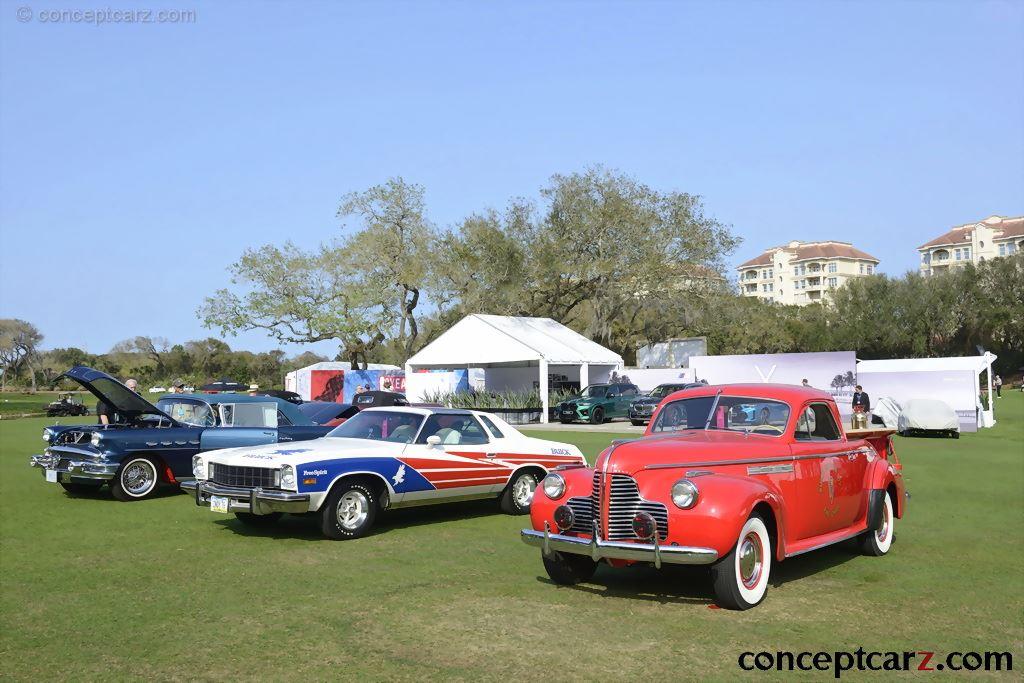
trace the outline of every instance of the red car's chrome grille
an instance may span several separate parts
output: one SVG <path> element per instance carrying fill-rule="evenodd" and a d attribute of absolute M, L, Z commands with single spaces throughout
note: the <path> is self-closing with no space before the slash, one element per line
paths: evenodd
<path fill-rule="evenodd" d="M 601 472 L 595 471 L 592 482 L 592 491 L 590 497 L 576 497 L 568 499 L 567 504 L 574 512 L 574 522 L 570 530 L 576 533 L 593 534 L 593 522 L 597 519 L 600 537 L 607 540 L 637 540 L 632 528 L 633 517 L 640 511 L 647 512 L 657 521 L 659 539 L 666 540 L 668 532 L 668 515 L 666 506 L 660 503 L 645 500 L 641 497 L 635 480 L 627 474 L 611 474 L 607 510 L 607 523 L 602 519 L 603 501 L 606 495 L 603 484 L 604 479 Z"/>

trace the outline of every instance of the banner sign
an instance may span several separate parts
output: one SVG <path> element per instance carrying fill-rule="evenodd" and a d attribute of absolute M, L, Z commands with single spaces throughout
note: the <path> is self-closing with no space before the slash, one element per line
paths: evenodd
<path fill-rule="evenodd" d="M 694 370 L 697 380 L 705 380 L 710 384 L 755 383 L 772 383 L 800 385 L 805 378 L 811 386 L 830 393 L 837 402 L 841 415 L 845 417 L 852 415 L 852 402 L 853 388 L 857 384 L 855 352 L 837 352 L 766 354 L 709 356 L 694 356 L 689 359 L 690 368 Z"/>

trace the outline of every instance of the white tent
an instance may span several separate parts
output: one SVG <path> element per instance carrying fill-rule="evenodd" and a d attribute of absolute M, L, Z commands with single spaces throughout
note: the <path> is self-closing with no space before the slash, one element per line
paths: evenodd
<path fill-rule="evenodd" d="M 484 368 L 486 389 L 493 390 L 532 388 L 535 383 L 539 390 L 542 404 L 541 420 L 547 422 L 549 374 L 560 375 L 583 386 L 593 381 L 602 381 L 624 365 L 622 357 L 551 319 L 474 314 L 465 317 L 407 361 L 406 366 L 407 392 L 411 401 L 419 400 L 415 389 L 417 371 Z"/>
<path fill-rule="evenodd" d="M 869 385 L 874 375 L 892 385 L 901 387 L 905 397 L 889 391 L 885 392 L 901 403 L 912 398 L 942 398 L 959 412 L 975 408 L 981 373 L 987 373 L 988 409 L 980 411 L 981 420 L 979 426 L 989 427 L 995 424 L 991 365 L 998 357 L 994 354 L 987 352 L 981 356 L 876 360 L 862 360 L 857 363 L 857 380 L 870 393 Z M 973 373 L 974 380 L 972 385 L 961 390 L 955 388 L 963 384 L 955 381 L 957 374 Z M 947 388 L 952 392 L 958 391 L 963 394 L 963 398 L 941 396 Z"/>

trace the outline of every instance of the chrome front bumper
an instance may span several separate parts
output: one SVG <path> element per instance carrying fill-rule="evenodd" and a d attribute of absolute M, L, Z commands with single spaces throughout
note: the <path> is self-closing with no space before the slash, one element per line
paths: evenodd
<path fill-rule="evenodd" d="M 120 464 L 94 460 L 72 459 L 64 455 L 47 451 L 39 455 L 30 456 L 30 466 L 39 468 L 43 470 L 53 470 L 58 473 L 60 479 L 64 480 L 69 477 L 79 479 L 108 480 L 113 478 Z"/>
<path fill-rule="evenodd" d="M 242 512 L 263 515 L 278 512 L 295 514 L 309 512 L 310 494 L 301 494 L 287 491 L 225 486 L 208 481 L 189 481 L 181 483 L 182 489 L 193 494 L 197 506 L 210 507 L 210 496 L 217 496 L 229 498 L 229 512 Z"/>
<path fill-rule="evenodd" d="M 601 541 L 595 534 L 591 539 L 551 533 L 547 522 L 543 532 L 525 528 L 521 532 L 521 539 L 528 545 L 541 548 L 545 556 L 555 552 L 590 556 L 595 561 L 603 559 L 613 559 L 653 563 L 655 567 L 660 568 L 662 564 L 687 564 L 692 565 L 711 564 L 718 559 L 718 552 L 709 548 L 674 546 L 664 546 L 657 543 L 657 535 L 653 544 L 610 541 Z"/>

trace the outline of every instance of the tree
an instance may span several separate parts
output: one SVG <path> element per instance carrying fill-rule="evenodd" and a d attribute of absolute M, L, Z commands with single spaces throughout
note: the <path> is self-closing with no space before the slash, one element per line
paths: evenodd
<path fill-rule="evenodd" d="M 31 388 L 34 393 L 36 389 L 36 374 L 35 365 L 37 349 L 43 338 L 39 330 L 32 324 L 19 319 L 0 319 L 0 365 L 3 369 L 3 373 L 0 377 L 0 390 L 5 389 L 9 374 L 18 372 L 23 364 L 28 368 L 31 376 Z"/>
<path fill-rule="evenodd" d="M 232 282 L 244 290 L 241 295 L 222 288 L 206 299 L 198 314 L 206 327 L 219 328 L 223 335 L 252 330 L 263 330 L 279 341 L 290 343 L 310 343 L 328 340 L 340 341 L 340 355 L 349 359 L 355 367 L 365 367 L 367 353 L 383 341 L 395 318 L 392 296 L 359 276 L 360 272 L 337 244 L 326 244 L 308 253 L 288 242 L 282 247 L 269 245 L 246 251 L 238 262 L 231 266 Z"/>
<path fill-rule="evenodd" d="M 340 248 L 348 255 L 355 276 L 374 292 L 373 298 L 393 300 L 398 322 L 396 337 L 403 345 L 407 356 L 412 354 L 419 331 L 416 312 L 426 280 L 436 233 L 425 215 L 424 189 L 418 185 L 406 183 L 400 176 L 361 192 L 355 192 L 344 196 L 337 212 L 338 217 L 354 216 L 361 220 L 363 228 L 344 241 Z"/>

